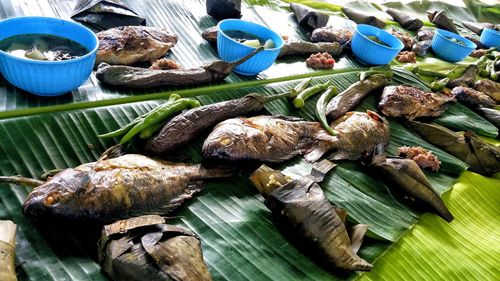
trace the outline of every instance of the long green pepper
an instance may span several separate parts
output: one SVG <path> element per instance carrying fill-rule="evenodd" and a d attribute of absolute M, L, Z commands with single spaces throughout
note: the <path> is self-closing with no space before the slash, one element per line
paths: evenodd
<path fill-rule="evenodd" d="M 295 98 L 308 87 L 313 78 L 311 77 L 302 81 L 298 84 L 291 90 L 290 91 L 290 98 Z"/>
<path fill-rule="evenodd" d="M 336 135 L 339 133 L 329 126 L 326 115 L 326 108 L 329 102 L 332 98 L 338 94 L 338 90 L 333 86 L 329 86 L 325 92 L 321 95 L 317 103 L 316 108 L 316 117 L 317 117 L 324 128 L 324 129 L 332 135 Z"/>
<path fill-rule="evenodd" d="M 166 104 L 159 106 L 158 110 L 154 110 L 151 114 L 149 114 L 142 120 L 138 123 L 131 129 L 127 133 L 120 141 L 120 144 L 123 144 L 130 140 L 133 137 L 138 134 L 143 130 L 149 127 L 160 123 L 172 115 L 183 110 L 187 108 L 192 108 L 197 107 L 201 105 L 199 101 L 191 99 L 186 98 L 182 98 Z"/>
<path fill-rule="evenodd" d="M 311 97 L 318 93 L 319 93 L 327 89 L 330 84 L 330 81 L 327 82 L 323 84 L 319 84 L 308 88 L 301 92 L 293 101 L 293 103 L 296 108 L 300 108 L 304 107 L 305 103 L 306 100 Z"/>

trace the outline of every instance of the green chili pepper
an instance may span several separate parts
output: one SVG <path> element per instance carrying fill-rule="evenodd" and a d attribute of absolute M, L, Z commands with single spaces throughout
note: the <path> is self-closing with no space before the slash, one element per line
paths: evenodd
<path fill-rule="evenodd" d="M 290 98 L 295 98 L 308 87 L 313 78 L 311 77 L 302 81 L 298 84 L 291 90 L 290 91 Z"/>
<path fill-rule="evenodd" d="M 159 123 L 146 128 L 139 133 L 139 138 L 142 139 L 148 139 L 155 135 L 158 131 L 162 129 L 165 124 L 162 122 L 163 123 Z"/>
<path fill-rule="evenodd" d="M 360 81 L 364 81 L 366 79 L 375 74 L 381 74 L 389 78 L 389 79 L 393 77 L 393 73 L 391 69 L 385 70 L 369 69 L 371 70 L 365 71 L 361 71 L 358 75 L 358 77 Z"/>
<path fill-rule="evenodd" d="M 448 75 L 437 71 L 426 69 L 421 68 L 417 67 L 414 67 L 411 71 L 416 74 L 420 74 L 421 75 L 435 77 L 444 78 L 448 76 Z"/>
<path fill-rule="evenodd" d="M 120 144 L 124 144 L 132 138 L 143 130 L 149 127 L 162 122 L 170 116 L 176 113 L 181 111 L 186 108 L 193 108 L 201 105 L 199 101 L 191 99 L 180 99 L 161 105 L 150 114 L 145 117 L 132 128 L 123 137 L 120 141 Z"/>
<path fill-rule="evenodd" d="M 306 89 L 299 94 L 293 101 L 293 103 L 296 108 L 300 108 L 304 107 L 305 103 L 306 100 L 311 97 L 318 93 L 323 91 L 329 86 L 330 82 L 329 80 L 327 83 L 315 85 Z"/>
<path fill-rule="evenodd" d="M 327 121 L 326 112 L 326 108 L 329 102 L 332 98 L 338 94 L 338 90 L 333 86 L 329 86 L 325 92 L 321 95 L 317 103 L 316 108 L 316 117 L 317 117 L 324 128 L 324 129 L 332 135 L 336 135 L 339 133 L 338 132 L 331 128 L 328 123 Z"/>
<path fill-rule="evenodd" d="M 457 66 L 455 67 L 446 73 L 446 77 L 450 79 L 451 80 L 456 79 L 462 76 L 464 73 L 466 69 L 466 67 L 462 66 Z"/>
<path fill-rule="evenodd" d="M 430 85 L 431 90 L 435 92 L 436 92 L 444 88 L 448 83 L 450 79 L 448 78 L 444 78 L 442 79 L 433 81 Z"/>

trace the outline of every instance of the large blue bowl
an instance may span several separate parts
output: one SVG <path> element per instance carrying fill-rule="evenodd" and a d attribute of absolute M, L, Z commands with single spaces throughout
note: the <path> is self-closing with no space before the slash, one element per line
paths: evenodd
<path fill-rule="evenodd" d="M 98 40 L 95 34 L 87 28 L 79 24 L 72 22 L 55 18 L 43 17 L 17 17 L 4 20 L 0 22 L 0 40 L 16 35 L 27 34 L 46 34 L 55 35 L 73 40 L 85 46 L 90 52 L 83 56 L 74 59 L 63 61 L 41 61 L 22 58 L 11 55 L 6 52 L 0 51 L 0 72 L 10 83 L 19 88 L 34 94 L 42 96 L 57 96 L 68 92 L 77 88 L 87 80 L 92 71 L 94 65 L 98 44 Z"/>
<path fill-rule="evenodd" d="M 500 47 L 500 31 L 498 31 L 494 29 L 489 28 L 485 28 L 481 33 L 480 42 L 484 45 L 491 48 L 492 47 L 496 47 L 498 50 Z"/>
<path fill-rule="evenodd" d="M 437 29 L 433 37 L 432 42 L 432 51 L 440 58 L 449 62 L 456 62 L 461 61 L 467 57 L 477 47 L 475 43 L 455 33 L 445 30 Z M 466 45 L 462 45 L 451 40 L 447 37 L 451 37 L 461 41 Z"/>
<path fill-rule="evenodd" d="M 255 50 L 256 48 L 240 43 L 226 35 L 223 31 L 236 30 L 246 32 L 258 36 L 264 40 L 270 39 L 274 42 L 275 48 L 266 49 L 260 52 L 245 62 L 240 65 L 235 67 L 234 71 L 239 74 L 250 76 L 255 75 L 264 70 L 268 69 L 274 62 L 278 56 L 284 44 L 284 41 L 280 35 L 266 27 L 255 23 L 237 19 L 226 19 L 218 23 L 217 46 L 218 54 L 222 60 L 230 62 L 240 59 Z"/>
<path fill-rule="evenodd" d="M 369 25 L 359 24 L 357 26 L 351 42 L 351 48 L 355 56 L 364 63 L 372 65 L 384 65 L 390 63 L 395 57 L 404 47 L 403 43 L 393 35 L 379 28 Z M 381 41 L 388 45 L 387 47 L 370 39 L 366 36 L 376 36 Z"/>

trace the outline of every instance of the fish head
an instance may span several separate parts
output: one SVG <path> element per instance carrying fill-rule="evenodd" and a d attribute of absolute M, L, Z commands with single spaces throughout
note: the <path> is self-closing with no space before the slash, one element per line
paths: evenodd
<path fill-rule="evenodd" d="M 35 188 L 28 196 L 23 205 L 23 214 L 28 217 L 32 218 L 67 217 L 73 217 L 72 214 L 78 214 L 79 210 L 84 206 L 82 199 L 82 195 L 86 192 L 91 185 L 91 178 L 87 172 L 70 169 L 66 169 L 57 174 L 45 183 Z"/>
<path fill-rule="evenodd" d="M 206 158 L 213 159 L 235 160 L 252 159 L 259 151 L 259 147 L 255 147 L 266 142 L 258 140 L 265 136 L 256 128 L 252 127 L 252 123 L 246 119 L 237 119 L 230 119 L 223 122 L 216 126 L 213 131 L 208 137 L 204 143 L 203 148 L 203 152 Z M 261 147 L 260 150 L 265 151 L 265 147 Z"/>

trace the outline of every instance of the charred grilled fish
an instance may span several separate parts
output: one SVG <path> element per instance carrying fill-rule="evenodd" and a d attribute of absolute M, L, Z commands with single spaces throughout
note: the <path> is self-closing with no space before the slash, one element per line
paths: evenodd
<path fill-rule="evenodd" d="M 430 124 L 413 121 L 409 121 L 409 126 L 419 134 L 428 142 L 435 145 L 468 164 L 471 171 L 484 175 L 489 175 L 500 171 L 500 148 L 487 143 L 479 138 L 472 132 L 466 132 L 462 135 L 437 124 Z"/>
<path fill-rule="evenodd" d="M 474 83 L 474 89 L 483 93 L 487 95 L 492 98 L 496 103 L 500 102 L 500 83 L 487 79 L 483 79 Z"/>
<path fill-rule="evenodd" d="M 386 115 L 392 117 L 402 116 L 410 120 L 420 117 L 437 117 L 443 114 L 447 107 L 448 102 L 454 101 L 454 98 L 448 96 L 425 91 L 409 86 L 389 86 L 384 88 L 382 96 L 378 106 L 381 111 Z"/>
<path fill-rule="evenodd" d="M 263 165 L 252 174 L 251 179 L 259 190 L 264 190 L 265 203 L 273 215 L 274 221 L 278 228 L 286 237 L 306 251 L 327 267 L 333 266 L 344 270 L 355 271 L 369 271 L 373 266 L 356 254 L 362 242 L 362 238 L 367 229 L 367 225 L 356 225 L 349 236 L 345 223 L 345 211 L 334 206 L 327 200 L 321 188 L 316 182 L 321 181 L 328 170 L 332 168 L 332 163 L 328 164 L 323 159 L 317 167 L 313 168 L 313 174 L 301 178 L 297 180 L 290 181 L 281 173 Z M 266 185 L 265 189 L 261 187 Z"/>
<path fill-rule="evenodd" d="M 335 137 L 335 141 L 333 145 L 335 152 L 328 158 L 331 160 L 355 160 L 370 154 L 377 145 L 387 145 L 389 142 L 390 132 L 389 123 L 383 118 L 375 112 L 368 110 L 366 113 L 362 112 L 349 112 L 342 117 L 334 121 L 330 126 L 339 133 Z"/>
<path fill-rule="evenodd" d="M 486 107 L 490 108 L 495 106 L 495 101 L 493 100 L 487 95 L 479 91 L 470 88 L 468 87 L 460 86 L 452 89 L 452 93 L 457 100 L 470 106 L 474 108 L 482 107 Z"/>
<path fill-rule="evenodd" d="M 479 73 L 479 68 L 478 66 L 474 64 L 469 64 L 471 65 L 468 65 L 465 71 L 462 75 L 461 77 L 451 80 L 448 82 L 447 87 L 452 88 L 459 86 L 466 86 L 470 87 L 473 84 L 477 74 Z"/>
<path fill-rule="evenodd" d="M 389 78 L 381 74 L 375 74 L 362 81 L 357 82 L 353 84 L 348 88 L 344 91 L 333 98 L 328 104 L 326 110 L 326 115 L 330 120 L 334 120 L 342 116 L 347 112 L 351 110 L 361 102 L 369 93 L 373 91 L 381 88 L 385 86 L 389 83 Z"/>
<path fill-rule="evenodd" d="M 329 150 L 336 139 L 323 129 L 322 125 L 317 122 L 308 122 L 295 117 L 273 116 L 257 116 L 249 118 L 242 117 L 229 119 L 218 124 L 204 142 L 203 147 L 203 153 L 206 158 L 224 160 L 235 161 L 250 160 L 248 161 L 281 162 L 290 159 L 299 154 L 304 154 L 307 161 L 315 161 L 321 157 L 325 152 Z"/>
<path fill-rule="evenodd" d="M 310 38 L 312 42 L 336 42 L 343 45 L 351 41 L 353 35 L 351 30 L 347 29 L 337 29 L 330 27 L 324 27 L 315 29 L 312 33 Z"/>
<path fill-rule="evenodd" d="M 140 26 L 122 26 L 113 28 L 97 33 L 99 41 L 99 47 L 97 51 L 96 66 L 103 62 L 110 64 L 130 65 L 139 62 L 152 61 L 165 55 L 177 42 L 177 35 L 170 32 L 163 28 Z"/>
<path fill-rule="evenodd" d="M 167 213 L 178 207 L 185 201 L 201 191 L 201 184 L 203 179 L 226 177 L 232 174 L 227 170 L 203 167 L 199 164 L 192 164 L 174 163 L 152 159 L 138 154 L 128 154 L 116 158 L 83 164 L 75 168 L 65 169 L 51 178 L 45 183 L 35 188 L 29 195 L 23 205 L 23 213 L 29 217 L 36 217 L 47 216 L 79 220 L 103 222 L 110 222 L 120 218 L 125 218 L 140 214 Z"/>

